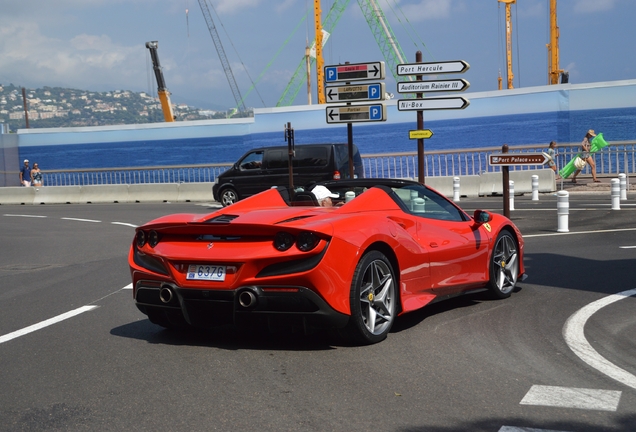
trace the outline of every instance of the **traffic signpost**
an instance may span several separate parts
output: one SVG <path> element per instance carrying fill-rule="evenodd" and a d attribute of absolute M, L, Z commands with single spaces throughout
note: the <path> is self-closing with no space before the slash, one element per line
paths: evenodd
<path fill-rule="evenodd" d="M 335 106 L 331 106 L 326 109 L 326 117 L 327 123 L 344 123 L 363 122 L 386 121 L 386 111 L 383 104 L 372 104 L 370 105 L 357 105 Z"/>
<path fill-rule="evenodd" d="M 422 81 L 416 81 L 398 82 L 398 87 L 397 89 L 398 93 L 441 92 L 458 92 L 466 90 L 470 85 L 465 79 L 457 79 L 455 80 Z"/>
<path fill-rule="evenodd" d="M 433 133 L 431 130 L 427 129 L 422 129 L 424 130 L 410 130 L 409 133 L 409 139 L 427 139 L 431 137 L 432 137 Z"/>
<path fill-rule="evenodd" d="M 469 64 L 462 60 L 439 62 L 422 62 L 422 51 L 416 51 L 416 63 L 400 64 L 396 65 L 396 72 L 398 76 L 415 75 L 416 81 L 398 82 L 398 93 L 416 93 L 416 97 L 412 99 L 398 99 L 397 104 L 398 111 L 417 111 L 417 130 L 409 130 L 409 139 L 418 139 L 418 181 L 424 184 L 424 140 L 433 136 L 432 131 L 424 129 L 423 110 L 464 109 L 471 103 L 467 100 L 461 97 L 423 98 L 423 93 L 428 92 L 457 91 L 463 91 L 469 87 L 468 81 L 462 79 L 426 81 L 421 80 L 423 75 L 435 75 L 453 73 L 462 73 L 469 69 Z"/>
<path fill-rule="evenodd" d="M 492 166 L 500 166 L 523 165 L 544 165 L 551 159 L 547 154 L 542 152 L 542 153 L 511 154 L 493 154 L 489 155 L 489 164 Z"/>
<path fill-rule="evenodd" d="M 408 64 L 397 64 L 397 75 L 401 76 L 408 75 L 444 74 L 449 73 L 463 73 L 468 70 L 470 66 L 464 60 L 458 60 L 454 61 L 436 62 L 420 63 L 420 62 Z"/>
<path fill-rule="evenodd" d="M 369 101 L 377 101 L 385 99 L 385 83 L 373 83 L 375 84 L 332 86 L 326 88 L 326 99 L 327 103 L 340 102 Z"/>
<path fill-rule="evenodd" d="M 324 73 L 326 84 L 341 82 L 349 82 L 353 81 L 385 79 L 385 66 L 384 62 L 372 62 L 370 63 L 349 64 L 333 66 L 324 66 Z"/>

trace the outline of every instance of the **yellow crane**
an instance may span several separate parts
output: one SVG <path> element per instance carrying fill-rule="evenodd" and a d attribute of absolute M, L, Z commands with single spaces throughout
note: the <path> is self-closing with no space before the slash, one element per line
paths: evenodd
<path fill-rule="evenodd" d="M 557 24 L 557 0 L 550 0 L 550 43 L 546 45 L 548 52 L 548 80 L 549 84 L 559 84 L 559 77 L 562 76 L 565 81 L 565 76 L 562 75 L 564 71 L 559 68 L 559 28 Z"/>
<path fill-rule="evenodd" d="M 175 117 L 172 108 L 170 98 L 170 93 L 166 87 L 157 51 L 158 47 L 158 42 L 156 41 L 146 42 L 146 48 L 149 49 L 156 79 L 158 87 L 158 97 L 159 97 L 165 121 L 168 122 L 175 122 Z"/>
<path fill-rule="evenodd" d="M 316 65 L 317 89 L 318 104 L 326 104 L 324 88 L 324 62 L 322 54 L 322 45 L 323 39 L 321 19 L 321 9 L 320 0 L 314 0 L 314 12 L 315 34 L 315 43 Z"/>
<path fill-rule="evenodd" d="M 514 79 L 512 64 L 512 32 L 511 9 L 511 4 L 516 3 L 516 0 L 498 0 L 499 3 L 505 3 L 506 27 L 506 48 L 507 70 L 507 88 L 510 89 L 514 88 L 513 85 L 513 77 Z M 502 83 L 501 76 L 499 76 L 499 89 L 502 90 Z"/>

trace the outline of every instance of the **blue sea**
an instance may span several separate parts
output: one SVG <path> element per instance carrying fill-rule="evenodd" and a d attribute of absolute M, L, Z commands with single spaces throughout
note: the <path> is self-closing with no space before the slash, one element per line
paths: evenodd
<path fill-rule="evenodd" d="M 602 133 L 608 142 L 617 141 L 636 140 L 636 108 L 611 109 L 508 115 L 455 120 L 425 121 L 424 127 L 433 131 L 434 135 L 425 141 L 425 151 L 457 150 L 508 145 L 512 147 L 516 145 L 548 143 L 553 140 L 562 143 L 579 143 L 589 128 Z M 161 166 L 172 165 L 192 165 L 235 162 L 243 153 L 254 147 L 277 145 L 286 145 L 282 128 L 280 132 L 253 134 L 246 137 L 220 137 L 179 140 L 144 141 L 23 147 L 19 149 L 20 161 L 25 158 L 38 163 L 43 170 Z M 370 124 L 359 123 L 353 125 L 353 139 L 362 154 L 408 152 L 417 150 L 417 141 L 408 139 L 408 131 L 416 128 L 414 112 L 414 122 L 395 124 Z M 347 128 L 345 124 L 340 128 L 331 128 L 295 131 L 295 144 L 323 142 L 347 142 Z"/>

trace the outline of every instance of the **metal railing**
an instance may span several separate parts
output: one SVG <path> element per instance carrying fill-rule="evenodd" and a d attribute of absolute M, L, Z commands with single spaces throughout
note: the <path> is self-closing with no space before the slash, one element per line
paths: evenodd
<path fill-rule="evenodd" d="M 189 183 L 206 182 L 213 182 L 217 176 L 232 166 L 232 162 L 219 164 L 115 168 L 89 169 L 48 170 L 43 173 L 45 186 L 75 186 L 113 184 Z M 500 172 L 500 166 L 489 166 L 489 155 L 501 153 L 501 147 L 484 148 L 426 152 L 424 162 L 426 177 L 445 176 L 476 175 L 487 172 Z M 368 154 L 362 156 L 365 177 L 396 178 L 418 178 L 418 159 L 417 152 L 406 152 L 402 153 Z M 596 170 L 599 175 L 616 175 L 623 173 L 636 173 L 636 141 L 613 143 L 595 154 Z M 572 159 L 579 151 L 580 144 L 559 144 L 556 160 L 559 169 Z M 532 153 L 546 151 L 547 145 L 524 145 L 509 147 L 509 153 Z M 521 170 L 536 169 L 538 166 L 511 166 L 510 170 Z M 586 166 L 581 174 L 590 175 L 590 167 Z"/>

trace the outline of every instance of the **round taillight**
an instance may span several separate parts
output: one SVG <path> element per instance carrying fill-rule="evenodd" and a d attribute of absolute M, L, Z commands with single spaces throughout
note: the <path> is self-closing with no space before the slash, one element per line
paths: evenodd
<path fill-rule="evenodd" d="M 341 175 L 339 171 L 334 171 L 333 178 L 333 180 L 339 180 L 341 179 Z"/>
<path fill-rule="evenodd" d="M 278 232 L 274 239 L 274 246 L 277 250 L 281 251 L 285 251 L 292 247 L 294 243 L 294 237 L 290 233 L 284 232 Z"/>
<path fill-rule="evenodd" d="M 158 243 L 159 241 L 159 234 L 155 231 L 153 230 L 149 232 L 148 237 L 148 244 L 152 247 L 154 248 Z"/>
<path fill-rule="evenodd" d="M 136 234 L 136 243 L 138 248 L 139 248 L 143 247 L 146 243 L 146 235 L 144 231 L 140 230 L 138 230 Z"/>
<path fill-rule="evenodd" d="M 319 238 L 314 234 L 310 232 L 301 232 L 298 236 L 296 243 L 298 249 L 304 252 L 310 251 L 316 247 L 319 242 Z"/>

